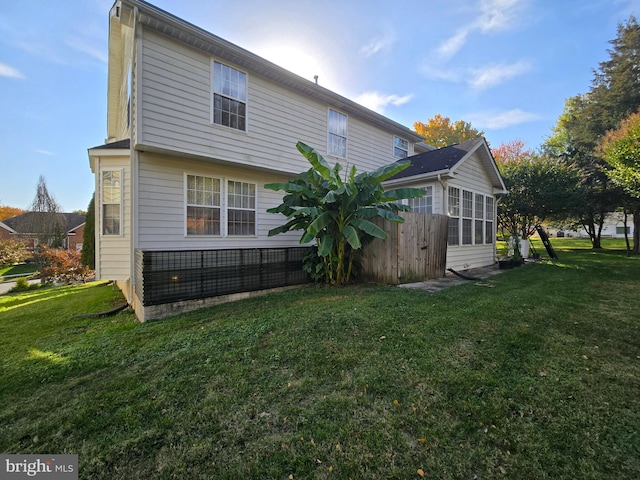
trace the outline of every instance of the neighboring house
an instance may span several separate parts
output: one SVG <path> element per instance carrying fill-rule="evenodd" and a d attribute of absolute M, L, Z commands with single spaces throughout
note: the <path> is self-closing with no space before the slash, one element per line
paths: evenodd
<path fill-rule="evenodd" d="M 28 212 L 3 220 L 0 224 L 0 239 L 12 239 L 25 241 L 24 242 L 31 251 L 37 244 L 38 233 L 33 231 L 33 226 L 39 223 L 33 219 L 36 215 L 48 215 L 47 213 Z M 83 238 L 85 223 L 85 216 L 80 214 L 70 213 L 59 213 L 61 226 L 60 229 L 61 233 L 64 237 L 62 247 L 63 248 L 80 252 L 82 249 Z"/>
<path fill-rule="evenodd" d="M 612 212 L 606 216 L 601 235 L 602 238 L 625 238 L 624 213 L 622 212 Z M 578 230 L 569 229 L 549 228 L 548 231 L 550 236 L 555 237 L 564 237 L 589 238 L 588 234 L 583 227 Z M 633 239 L 634 229 L 632 216 L 630 213 L 628 216 L 626 228 L 629 238 Z"/>
<path fill-rule="evenodd" d="M 412 165 L 384 183 L 387 187 L 407 186 L 424 188 L 426 195 L 421 198 L 408 200 L 409 205 L 417 212 L 449 215 L 449 228 L 447 240 L 447 268 L 462 270 L 495 264 L 496 213 L 497 199 L 507 191 L 485 138 L 478 138 L 462 143 L 418 154 L 409 158 Z"/>
<path fill-rule="evenodd" d="M 415 132 L 391 120 L 141 0 L 118 0 L 110 11 L 107 128 L 107 143 L 88 150 L 90 165 L 96 180 L 96 278 L 116 281 L 141 320 L 157 318 L 219 301 L 208 298 L 300 283 L 301 251 L 298 232 L 268 237 L 269 230 L 284 223 L 285 218 L 265 211 L 281 203 L 282 193 L 264 189 L 266 183 L 285 181 L 310 166 L 294 145 L 300 140 L 321 152 L 329 162 L 368 171 L 396 160 L 433 150 Z M 489 197 L 494 191 L 473 179 L 469 190 Z M 483 152 L 465 164 L 489 164 Z"/>

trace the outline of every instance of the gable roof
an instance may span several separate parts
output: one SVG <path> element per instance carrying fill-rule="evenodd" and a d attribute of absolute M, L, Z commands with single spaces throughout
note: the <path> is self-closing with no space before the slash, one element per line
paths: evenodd
<path fill-rule="evenodd" d="M 42 214 L 39 212 L 26 212 L 26 213 L 6 219 L 1 222 L 7 227 L 12 230 L 12 233 L 34 233 L 32 232 L 21 232 L 21 226 L 31 224 L 30 220 L 35 215 Z M 64 222 L 64 231 L 69 233 L 86 223 L 85 215 L 72 213 L 60 213 L 61 218 Z"/>
<path fill-rule="evenodd" d="M 128 138 L 126 139 L 117 141 L 93 147 L 88 150 L 94 150 L 117 149 L 130 149 L 130 139 Z"/>
<path fill-rule="evenodd" d="M 507 193 L 507 190 L 484 136 L 477 138 L 442 148 L 421 153 L 404 159 L 411 162 L 410 166 L 385 182 L 389 184 L 400 183 L 401 181 L 439 178 L 452 178 L 463 163 L 475 153 L 477 154 L 488 175 L 496 193 Z"/>
<path fill-rule="evenodd" d="M 422 143 L 424 138 L 409 128 L 317 84 L 291 72 L 259 56 L 151 4 L 143 0 L 117 0 L 113 6 L 110 23 L 115 16 L 124 23 L 132 21 L 141 23 L 144 27 L 158 32 L 222 60 L 226 60 L 240 67 L 256 73 L 268 79 L 355 117 L 416 143 Z M 114 83 L 110 88 L 121 88 Z M 137 18 L 133 17 L 137 12 Z M 419 150 L 424 149 L 420 145 Z"/>

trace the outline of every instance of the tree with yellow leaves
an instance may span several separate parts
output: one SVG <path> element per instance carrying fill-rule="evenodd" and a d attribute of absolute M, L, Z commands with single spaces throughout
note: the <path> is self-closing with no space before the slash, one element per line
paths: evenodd
<path fill-rule="evenodd" d="M 473 128 L 470 123 L 460 120 L 453 122 L 447 117 L 444 117 L 437 113 L 433 118 L 429 119 L 426 124 L 419 121 L 414 122 L 414 128 L 417 133 L 425 137 L 425 142 L 430 145 L 439 148 L 466 141 L 477 137 L 484 136 L 484 132 Z"/>

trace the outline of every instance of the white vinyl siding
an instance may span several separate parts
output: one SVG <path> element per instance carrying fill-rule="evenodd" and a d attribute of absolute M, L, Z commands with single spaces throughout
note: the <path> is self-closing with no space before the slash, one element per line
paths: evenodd
<path fill-rule="evenodd" d="M 95 168 L 97 173 L 95 181 L 96 201 L 96 278 L 104 280 L 125 280 L 131 277 L 131 176 L 129 156 L 106 156 L 96 160 Z M 103 172 L 120 172 L 121 183 L 120 188 L 120 233 L 116 235 L 103 235 L 102 182 Z"/>
<path fill-rule="evenodd" d="M 150 149 L 165 150 L 215 159 L 229 164 L 244 165 L 290 174 L 296 174 L 309 168 L 309 164 L 296 148 L 296 142 L 303 141 L 327 157 L 328 151 L 328 106 L 322 103 L 258 75 L 249 75 L 247 86 L 247 102 L 250 120 L 246 131 L 220 127 L 211 122 L 212 101 L 211 64 L 215 60 L 239 70 L 237 65 L 211 57 L 204 52 L 186 46 L 146 28 L 141 31 L 142 44 L 139 109 L 140 124 L 137 129 L 137 142 Z M 348 153 L 349 165 L 355 165 L 359 172 L 373 170 L 392 161 L 390 147 L 393 143 L 394 133 L 366 122 L 351 113 L 348 119 Z M 413 143 L 409 143 L 409 155 L 413 154 Z"/>
<path fill-rule="evenodd" d="M 473 194 L 473 205 L 472 220 L 474 227 L 472 244 L 463 245 L 460 237 L 460 243 L 450 243 L 447 252 L 447 268 L 458 270 L 490 265 L 494 263 L 496 256 L 494 239 L 495 233 L 495 201 L 493 197 L 493 187 L 485 169 L 476 155 L 473 155 L 455 170 L 455 179 L 448 180 L 448 187 L 460 189 L 461 204 L 464 190 Z M 481 194 L 484 198 L 483 243 L 476 241 L 478 233 L 474 228 L 479 227 L 478 217 L 479 211 L 476 201 Z M 461 238 L 462 228 L 462 212 L 457 222 Z M 450 222 L 454 219 L 450 218 Z"/>
<path fill-rule="evenodd" d="M 289 177 L 243 168 L 146 153 L 139 156 L 139 209 L 138 248 L 158 250 L 238 248 L 294 247 L 299 246 L 300 232 L 294 232 L 268 237 L 268 231 L 285 223 L 286 219 L 283 215 L 269 214 L 266 210 L 281 203 L 284 193 L 264 189 L 263 185 L 267 183 L 287 181 Z M 185 235 L 186 175 L 193 175 L 221 179 L 222 192 L 221 235 L 217 236 L 197 235 Z M 227 235 L 227 210 L 228 196 L 226 190 L 229 181 L 252 185 L 255 189 L 255 229 L 253 234 L 245 235 Z M 237 204 L 237 210 L 249 209 L 245 195 L 244 206 Z"/>

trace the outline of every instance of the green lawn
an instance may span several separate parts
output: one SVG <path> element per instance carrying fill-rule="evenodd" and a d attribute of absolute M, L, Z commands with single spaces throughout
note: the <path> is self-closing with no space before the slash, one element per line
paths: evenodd
<path fill-rule="evenodd" d="M 220 306 L 169 319 L 139 325 L 131 312 L 107 318 L 81 318 L 80 314 L 107 310 L 122 300 L 112 286 L 61 287 L 0 296 L 0 451 L 8 453 L 78 453 L 81 479 L 406 479 L 419 478 L 418 469 L 431 479 L 640 479 L 640 258 L 625 257 L 622 242 L 605 242 L 605 251 L 592 252 L 584 242 L 552 239 L 560 260 L 524 266 L 480 282 L 473 282 L 436 293 L 389 287 L 356 286 L 343 289 L 311 287 Z"/>
<path fill-rule="evenodd" d="M 26 263 L 28 264 L 23 264 L 7 266 L 0 266 L 0 279 L 6 275 L 12 275 L 34 273 L 37 271 L 37 266 L 32 263 Z"/>

